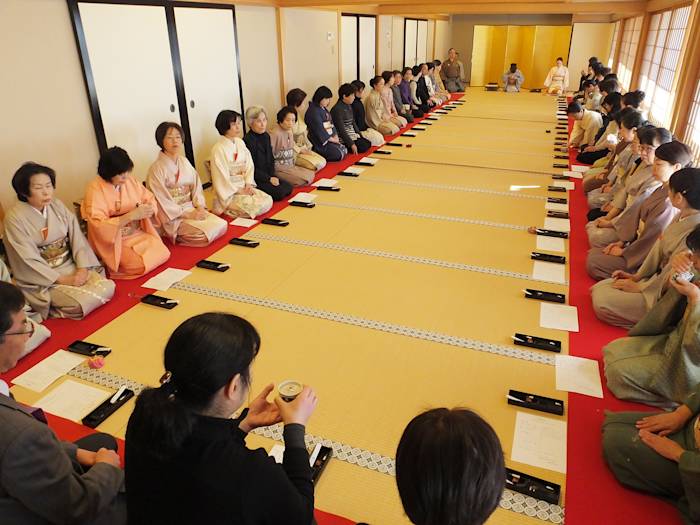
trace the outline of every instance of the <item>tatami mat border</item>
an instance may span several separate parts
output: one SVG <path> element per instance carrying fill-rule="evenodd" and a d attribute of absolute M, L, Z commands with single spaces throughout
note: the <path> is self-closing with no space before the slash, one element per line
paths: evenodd
<path fill-rule="evenodd" d="M 384 258 L 451 269 L 494 275 L 498 276 L 532 281 L 554 283 L 550 281 L 536 279 L 528 274 L 481 266 L 424 257 L 407 255 L 366 248 L 361 248 L 334 243 L 311 240 L 299 239 L 257 232 L 256 230 L 252 230 L 245 235 L 251 238 L 276 242 L 338 251 L 347 253 Z"/>
<path fill-rule="evenodd" d="M 371 319 L 279 301 L 274 299 L 262 298 L 220 289 L 206 287 L 185 282 L 179 282 L 171 287 L 179 290 L 273 309 L 342 323 L 355 326 L 433 342 L 495 354 L 553 366 L 556 362 L 553 356 L 542 353 L 450 335 Z"/>

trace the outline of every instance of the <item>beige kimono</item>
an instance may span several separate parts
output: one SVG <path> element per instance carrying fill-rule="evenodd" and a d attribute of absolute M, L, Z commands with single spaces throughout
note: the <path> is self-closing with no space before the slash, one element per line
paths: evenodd
<path fill-rule="evenodd" d="M 164 153 L 160 152 L 155 162 L 150 166 L 146 181 L 148 187 L 154 195 L 158 203 L 158 218 L 162 229 L 162 233 L 174 243 L 193 246 L 206 246 L 222 235 L 227 231 L 227 222 L 213 214 L 207 212 L 206 219 L 200 220 L 183 218 L 184 214 L 196 208 L 205 208 L 205 201 L 201 181 L 197 173 L 187 158 L 181 156 L 175 161 Z"/>
<path fill-rule="evenodd" d="M 211 158 L 211 172 L 212 182 L 215 193 L 213 208 L 214 213 L 219 214 L 225 213 L 232 217 L 239 217 L 254 218 L 269 211 L 273 203 L 272 198 L 267 194 L 257 189 L 254 177 L 254 164 L 250 153 L 243 140 L 238 138 L 230 139 L 222 136 L 212 149 Z M 250 195 L 242 192 L 246 186 L 251 188 Z"/>
<path fill-rule="evenodd" d="M 111 299 L 115 289 L 114 282 L 104 277 L 104 270 L 80 229 L 77 219 L 60 200 L 55 199 L 41 211 L 24 202 L 19 202 L 8 211 L 5 222 L 5 243 L 9 260 L 17 285 L 24 293 L 28 303 L 42 318 L 57 317 L 80 319 Z M 57 284 L 59 276 L 72 274 L 81 267 L 90 270 L 87 282 L 80 287 Z"/>
<path fill-rule="evenodd" d="M 308 137 L 308 128 L 303 118 L 297 115 L 297 119 L 292 129 L 294 144 L 294 150 L 296 155 L 295 160 L 295 165 L 314 171 L 319 171 L 325 167 L 327 162 L 325 158 L 312 150 L 312 144 Z"/>
<path fill-rule="evenodd" d="M 302 186 L 310 184 L 314 179 L 315 175 L 315 171 L 295 164 L 295 156 L 293 132 L 290 130 L 284 130 L 278 127 L 270 133 L 272 150 L 275 161 L 275 176 L 288 182 L 293 186 Z"/>
<path fill-rule="evenodd" d="M 364 101 L 366 112 L 367 125 L 385 135 L 393 135 L 399 132 L 399 127 L 391 121 L 391 116 L 387 113 L 380 93 L 372 89 Z"/>

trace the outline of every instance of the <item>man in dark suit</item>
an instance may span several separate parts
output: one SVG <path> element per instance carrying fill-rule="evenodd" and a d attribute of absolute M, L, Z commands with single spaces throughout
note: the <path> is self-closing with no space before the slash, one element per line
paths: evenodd
<path fill-rule="evenodd" d="M 0 522 L 10 524 L 105 524 L 122 525 L 126 523 L 125 500 L 122 493 L 123 476 L 114 438 L 101 434 L 92 435 L 76 443 L 60 442 L 38 413 L 33 414 L 30 410 L 13 399 L 5 382 L 0 380 L 0 476 Z M 0 374 L 15 366 L 33 332 L 33 325 L 28 322 L 24 308 L 25 300 L 23 294 L 12 284 L 0 281 Z"/>

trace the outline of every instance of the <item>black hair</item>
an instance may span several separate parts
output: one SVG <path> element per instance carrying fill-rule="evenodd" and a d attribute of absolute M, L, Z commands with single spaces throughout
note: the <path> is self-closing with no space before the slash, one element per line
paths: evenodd
<path fill-rule="evenodd" d="M 399 443 L 396 455 L 396 480 L 400 497 L 405 511 L 412 523 L 419 525 L 482 525 L 498 506 L 505 484 L 505 469 L 502 448 L 496 433 L 490 425 L 474 412 L 463 408 L 437 408 L 418 415 L 406 427 Z"/>
<path fill-rule="evenodd" d="M 278 124 L 281 124 L 285 119 L 288 114 L 294 114 L 296 118 L 297 114 L 297 113 L 294 107 L 288 106 L 284 106 L 277 112 L 276 119 Z"/>
<path fill-rule="evenodd" d="M 622 102 L 626 105 L 638 109 L 644 100 L 645 99 L 645 95 L 644 91 L 637 90 L 625 93 L 622 98 Z"/>
<path fill-rule="evenodd" d="M 388 83 L 393 76 L 393 73 L 390 71 L 384 71 L 381 73 L 381 77 L 384 79 L 385 83 Z"/>
<path fill-rule="evenodd" d="M 649 130 L 641 135 L 639 137 L 640 144 L 656 146 L 657 147 L 661 145 L 672 141 L 673 137 L 669 130 L 659 127 L 649 126 Z M 648 128 L 642 128 L 646 130 Z"/>
<path fill-rule="evenodd" d="M 435 64 L 432 62 L 426 62 L 429 72 L 430 70 L 435 68 Z"/>
<path fill-rule="evenodd" d="M 618 81 L 614 79 L 602 80 L 598 85 L 600 91 L 604 91 L 608 94 L 621 91 L 620 85 Z"/>
<path fill-rule="evenodd" d="M 242 115 L 234 110 L 222 110 L 217 116 L 215 123 L 215 126 L 220 135 L 224 135 L 230 130 L 231 124 L 237 121 L 242 119 Z"/>
<path fill-rule="evenodd" d="M 321 86 L 317 88 L 312 97 L 312 101 L 317 104 L 320 104 L 321 100 L 326 99 L 331 99 L 333 96 L 332 91 L 326 86 Z"/>
<path fill-rule="evenodd" d="M 619 120 L 618 123 L 619 125 L 623 125 L 626 129 L 631 130 L 634 128 L 639 128 L 645 125 L 646 121 L 644 117 L 640 112 L 635 109 L 631 107 L 626 107 L 618 113 Z"/>
<path fill-rule="evenodd" d="M 593 67 L 595 64 L 599 63 L 599 61 L 597 57 L 593 56 L 594 57 L 590 57 L 588 61 L 589 66 Z"/>
<path fill-rule="evenodd" d="M 355 89 L 351 84 L 345 83 L 339 87 L 338 91 L 338 95 L 341 101 L 343 97 L 347 97 L 355 94 Z"/>
<path fill-rule="evenodd" d="M 353 80 L 351 83 L 356 93 L 357 92 L 365 89 L 366 85 L 365 83 L 360 80 Z"/>
<path fill-rule="evenodd" d="M 583 108 L 579 102 L 574 101 L 569 104 L 567 108 L 567 114 L 575 114 L 579 113 L 584 110 L 583 109 Z"/>
<path fill-rule="evenodd" d="M 618 80 L 618 77 L 616 73 L 610 73 L 606 74 L 603 80 Z"/>
<path fill-rule="evenodd" d="M 417 76 L 421 71 L 421 67 L 420 65 L 416 65 L 412 67 L 412 72 L 413 76 Z"/>
<path fill-rule="evenodd" d="M 398 70 L 393 70 L 392 73 L 394 76 L 398 75 L 402 75 L 402 72 Z"/>
<path fill-rule="evenodd" d="M 693 252 L 700 252 L 700 223 L 693 230 L 686 238 L 686 247 Z"/>
<path fill-rule="evenodd" d="M 9 330 L 13 323 L 12 317 L 22 310 L 25 305 L 25 299 L 23 293 L 14 285 L 8 282 L 0 281 L 0 343 L 4 343 L 4 335 Z"/>
<path fill-rule="evenodd" d="M 561 57 L 557 57 L 555 61 L 556 63 L 556 61 L 560 61 L 564 62 L 563 58 Z"/>
<path fill-rule="evenodd" d="M 307 96 L 307 95 L 302 89 L 298 88 L 293 88 L 287 93 L 286 98 L 287 105 L 294 107 L 299 107 L 303 102 Z"/>
<path fill-rule="evenodd" d="M 369 83 L 372 88 L 381 80 L 383 80 L 383 77 L 378 75 L 372 78 Z"/>
<path fill-rule="evenodd" d="M 700 210 L 700 169 L 696 168 L 683 168 L 672 175 L 669 181 L 669 189 L 675 193 L 679 193 L 684 196 L 690 206 L 696 210 Z"/>
<path fill-rule="evenodd" d="M 605 69 L 607 69 L 602 63 L 598 62 L 592 66 L 594 71 L 595 76 L 602 76 L 604 77 L 606 73 Z"/>
<path fill-rule="evenodd" d="M 432 61 L 435 66 L 440 66 L 442 63 L 439 59 L 435 59 Z"/>
<path fill-rule="evenodd" d="M 112 178 L 116 176 L 132 170 L 134 166 L 133 162 L 126 151 L 118 146 L 115 146 L 108 149 L 101 154 L 98 163 L 97 171 L 99 176 L 106 181 L 110 182 Z"/>
<path fill-rule="evenodd" d="M 140 449 L 157 458 L 165 459 L 177 454 L 191 433 L 198 414 L 210 407 L 217 392 L 239 374 L 244 385 L 248 387 L 250 380 L 250 367 L 259 350 L 260 337 L 253 325 L 243 318 L 228 313 L 205 313 L 190 318 L 178 326 L 168 340 L 164 353 L 164 364 L 166 372 L 160 387 L 146 389 L 139 395 L 129 422 L 128 439 Z"/>
<path fill-rule="evenodd" d="M 411 71 L 413 74 L 413 68 L 411 67 L 404 67 L 401 72 L 403 77 L 404 76 L 405 76 L 408 71 Z"/>
<path fill-rule="evenodd" d="M 692 163 L 693 154 L 689 147 L 680 141 L 674 140 L 660 145 L 655 152 L 655 157 L 671 164 L 680 164 L 681 168 L 690 167 Z"/>
<path fill-rule="evenodd" d="M 163 122 L 159 124 L 155 131 L 155 138 L 157 145 L 161 148 L 161 152 L 165 150 L 163 145 L 165 136 L 170 129 L 176 129 L 180 134 L 184 141 L 184 132 L 182 127 L 178 123 L 174 122 Z"/>
<path fill-rule="evenodd" d="M 590 79 L 586 80 L 585 79 L 582 83 L 582 88 L 584 88 L 597 85 L 597 81 Z"/>
<path fill-rule="evenodd" d="M 13 176 L 11 184 L 19 200 L 23 202 L 27 202 L 30 192 L 31 177 L 40 174 L 46 174 L 49 178 L 53 187 L 56 188 L 56 178 L 55 171 L 48 167 L 32 162 L 26 162 L 17 170 Z"/>
<path fill-rule="evenodd" d="M 621 103 L 622 95 L 617 92 L 611 92 L 603 99 L 602 104 L 605 104 L 611 106 L 611 110 L 607 114 L 611 115 L 621 110 Z"/>

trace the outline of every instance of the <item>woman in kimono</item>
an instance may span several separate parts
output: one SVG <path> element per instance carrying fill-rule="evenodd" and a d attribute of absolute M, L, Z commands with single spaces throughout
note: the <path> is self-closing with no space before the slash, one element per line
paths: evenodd
<path fill-rule="evenodd" d="M 621 181 L 611 200 L 603 211 L 606 211 L 606 215 L 588 223 L 586 227 L 589 243 L 592 248 L 604 248 L 620 239 L 614 226 L 621 215 L 635 200 L 639 196 L 645 196 L 645 192 L 653 186 L 658 187 L 659 183 L 654 179 L 652 171 L 656 148 L 664 143 L 671 142 L 672 136 L 668 130 L 651 126 L 647 126 L 637 130 L 638 149 L 640 156 L 640 162 Z"/>
<path fill-rule="evenodd" d="M 652 169 L 653 177 L 655 182 L 642 191 L 617 219 L 613 225 L 618 240 L 602 248 L 592 248 L 587 255 L 587 272 L 595 279 L 605 279 L 617 271 L 634 272 L 642 263 L 657 239 L 671 223 L 676 215 L 678 208 L 688 206 L 688 202 L 681 192 L 689 187 L 693 188 L 694 180 L 689 172 L 679 173 L 669 188 L 669 181 L 676 172 L 689 164 L 692 159 L 692 154 L 688 147 L 678 141 L 659 145 Z M 684 217 L 695 212 L 686 210 Z"/>
<path fill-rule="evenodd" d="M 381 93 L 384 87 L 384 79 L 380 76 L 376 76 L 370 80 L 371 91 L 364 101 L 366 113 L 366 117 L 368 125 L 385 136 L 394 135 L 398 133 L 399 129 L 398 125 L 394 123 L 385 108 Z"/>
<path fill-rule="evenodd" d="M 422 76 L 422 72 L 421 65 L 416 65 L 411 69 L 412 74 L 409 83 L 409 88 L 412 102 L 420 111 L 423 114 L 427 113 L 434 104 L 429 98 L 424 81 L 419 87 L 419 82 Z M 424 100 L 423 97 L 427 97 Z"/>
<path fill-rule="evenodd" d="M 30 306 L 26 304 L 24 309 L 27 317 L 26 318 L 31 327 L 30 338 L 26 341 L 24 349 L 19 357 L 21 358 L 27 355 L 37 348 L 42 343 L 52 335 L 49 329 L 42 324 L 40 324 L 42 320 L 40 315 L 36 312 L 32 310 Z M 2 259 L 0 259 L 0 281 L 13 284 L 9 270 Z"/>
<path fill-rule="evenodd" d="M 157 216 L 164 234 L 171 242 L 191 246 L 206 246 L 226 232 L 228 227 L 226 221 L 207 211 L 201 181 L 198 174 L 187 158 L 182 155 L 183 131 L 179 124 L 172 122 L 162 122 L 155 131 L 156 142 L 161 149 L 155 162 L 150 166 L 146 181 L 148 187 L 153 193 L 158 203 Z"/>
<path fill-rule="evenodd" d="M 327 162 L 325 158 L 312 150 L 312 144 L 309 140 L 308 135 L 308 129 L 304 119 L 300 115 L 304 107 L 307 94 L 302 90 L 298 88 L 294 88 L 288 92 L 286 96 L 287 106 L 294 108 L 296 112 L 295 116 L 296 118 L 292 131 L 294 139 L 294 147 L 296 154 L 295 163 L 299 166 L 311 170 L 318 171 L 324 168 Z"/>
<path fill-rule="evenodd" d="M 295 164 L 295 156 L 293 130 L 296 120 L 296 112 L 294 108 L 285 105 L 277 114 L 277 121 L 278 125 L 276 129 L 270 133 L 272 148 L 275 164 L 275 175 L 279 178 L 286 181 L 295 187 L 307 185 L 314 181 L 315 171 L 299 166 Z"/>
<path fill-rule="evenodd" d="M 85 197 L 81 207 L 81 214 L 88 224 L 88 239 L 93 248 L 108 269 L 110 277 L 116 279 L 133 279 L 144 275 L 167 261 L 170 256 L 170 252 L 161 239 L 152 220 L 156 222 L 157 204 L 154 195 L 132 176 L 133 164 L 126 151 L 118 147 L 112 147 L 101 154 L 98 165 L 98 176 L 88 184 Z"/>
<path fill-rule="evenodd" d="M 232 110 L 222 110 L 217 117 L 215 125 L 221 137 L 217 143 L 212 147 L 210 163 L 212 182 L 215 194 L 213 205 L 213 211 L 217 214 L 225 214 L 230 217 L 254 218 L 269 211 L 273 203 L 272 198 L 266 193 L 256 187 L 253 160 L 247 146 L 240 137 L 242 120 L 240 114 Z"/>
<path fill-rule="evenodd" d="M 20 201 L 8 211 L 5 221 L 5 247 L 17 286 L 23 291 L 29 305 L 43 319 L 54 317 L 81 319 L 110 300 L 114 293 L 116 283 L 104 277 L 104 270 L 84 236 L 75 215 L 58 199 L 54 198 L 56 174 L 51 168 L 29 162 L 21 166 L 13 176 L 12 185 Z"/>
<path fill-rule="evenodd" d="M 394 79 L 391 71 L 385 71 L 381 74 L 384 81 L 384 85 L 381 91 L 381 97 L 386 113 L 390 115 L 391 122 L 401 129 L 407 125 L 407 119 L 399 115 L 398 110 L 402 109 L 395 106 L 392 87 L 394 86 Z"/>
<path fill-rule="evenodd" d="M 443 103 L 449 101 L 451 98 L 451 94 L 446 88 L 443 80 L 441 74 L 442 66 L 442 62 L 435 58 L 432 62 L 434 69 L 431 75 L 431 79 L 434 87 L 435 92 L 435 96 L 443 102 Z"/>
<path fill-rule="evenodd" d="M 347 151 L 346 147 L 342 144 L 336 128 L 333 123 L 328 107 L 333 97 L 331 90 L 325 86 L 321 86 L 315 91 L 304 118 L 308 128 L 308 136 L 313 146 L 313 150 L 330 162 L 337 162 L 345 158 Z"/>
<path fill-rule="evenodd" d="M 665 408 L 674 407 L 683 402 L 687 395 L 693 391 L 700 382 L 700 287 L 682 274 L 675 274 L 676 269 L 667 281 L 667 289 L 656 304 L 630 331 L 628 336 L 613 341 L 603 348 L 604 368 L 608 387 L 618 399 L 634 401 Z M 686 239 L 686 245 L 692 253 L 686 256 L 689 263 L 686 267 L 697 273 L 700 266 L 700 226 L 696 227 Z M 674 267 L 678 263 L 674 257 Z"/>
<path fill-rule="evenodd" d="M 250 153 L 254 167 L 254 178 L 258 189 L 263 191 L 272 197 L 273 201 L 279 201 L 290 195 L 293 189 L 291 184 L 277 177 L 275 173 L 275 163 L 271 143 L 270 136 L 267 132 L 267 117 L 264 108 L 257 106 L 251 106 L 246 111 L 245 116 L 249 129 L 243 139 Z"/>
<path fill-rule="evenodd" d="M 657 190 L 643 205 L 639 215 L 644 223 L 643 231 L 636 239 L 621 251 L 622 255 L 616 258 L 633 265 L 641 255 L 645 255 L 638 270 L 634 273 L 619 269 L 612 273 L 612 278 L 601 281 L 592 287 L 591 291 L 594 310 L 600 319 L 610 324 L 630 328 L 640 320 L 654 305 L 665 289 L 671 268 L 669 262 L 673 255 L 684 249 L 686 238 L 700 222 L 700 198 L 695 201 L 700 195 L 700 170 L 682 169 L 671 177 L 670 191 L 667 184 Z M 658 223 L 665 221 L 669 208 L 679 213 L 666 229 L 659 230 Z M 665 168 L 668 172 L 680 165 Z M 665 161 L 656 160 L 655 165 Z"/>
<path fill-rule="evenodd" d="M 413 72 L 411 67 L 404 67 L 402 74 L 402 81 L 399 85 L 399 88 L 401 96 L 402 104 L 409 107 L 411 113 L 414 118 L 421 118 L 425 115 L 414 102 L 411 91 L 411 86 L 413 82 Z"/>
<path fill-rule="evenodd" d="M 564 65 L 562 56 L 556 59 L 556 65 L 550 69 L 544 83 L 544 87 L 546 88 L 548 94 L 560 95 L 569 89 L 569 69 Z"/>
<path fill-rule="evenodd" d="M 669 501 L 678 509 L 685 524 L 700 524 L 700 383 L 683 400 L 682 405 L 672 412 L 664 412 L 651 415 L 647 412 L 606 413 L 602 429 L 602 441 L 603 455 L 610 469 L 622 485 Z"/>
<path fill-rule="evenodd" d="M 394 105 L 400 117 L 404 118 L 408 123 L 412 123 L 414 119 L 413 115 L 410 110 L 410 106 L 402 101 L 401 86 L 403 83 L 403 76 L 399 70 L 392 71 L 393 83 L 391 89 L 393 96 Z M 410 87 L 409 92 L 410 94 Z"/>
<path fill-rule="evenodd" d="M 605 159 L 610 157 L 611 153 L 617 143 L 617 133 L 619 129 L 614 116 L 620 112 L 622 95 L 616 92 L 607 94 L 602 103 L 602 125 L 599 129 L 595 137 L 595 142 L 587 146 L 577 155 L 576 160 L 583 164 L 595 165 L 596 162 L 602 162 L 607 163 Z M 609 138 L 613 138 L 612 143 Z"/>
<path fill-rule="evenodd" d="M 365 107 L 363 100 L 363 96 L 365 87 L 365 83 L 359 80 L 353 80 L 350 85 L 353 85 L 355 97 L 351 105 L 356 126 L 360 131 L 360 135 L 371 143 L 372 146 L 378 146 L 384 144 L 384 136 L 378 131 L 369 127 L 367 121 Z"/>
<path fill-rule="evenodd" d="M 419 66 L 421 74 L 417 79 L 417 84 L 416 93 L 418 98 L 429 106 L 433 107 L 438 105 L 442 102 L 434 96 L 434 88 L 432 88 L 432 82 L 430 78 L 430 73 L 434 68 L 433 63 L 424 63 Z"/>
<path fill-rule="evenodd" d="M 519 92 L 522 85 L 524 81 L 524 77 L 521 71 L 517 68 L 517 64 L 512 63 L 508 71 L 503 74 L 502 78 L 504 85 L 504 92 Z"/>

